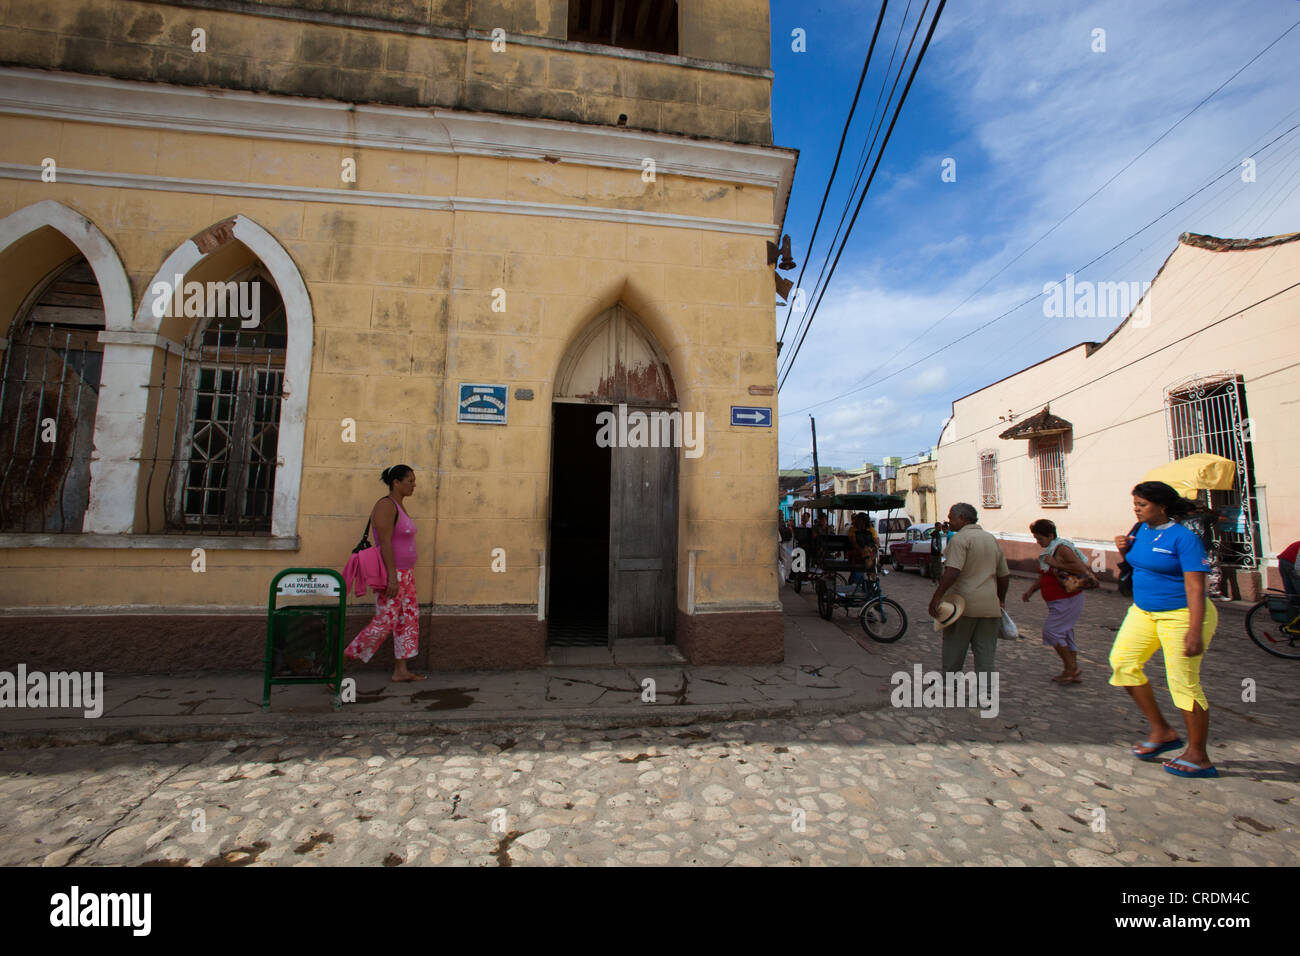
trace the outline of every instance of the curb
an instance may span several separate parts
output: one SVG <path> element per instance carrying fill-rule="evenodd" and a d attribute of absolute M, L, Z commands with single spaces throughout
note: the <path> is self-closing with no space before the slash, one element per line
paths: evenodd
<path fill-rule="evenodd" d="M 524 711 L 493 711 L 459 717 L 417 718 L 400 715 L 378 715 L 362 720 L 351 719 L 331 720 L 332 714 L 280 718 L 189 721 L 179 725 L 171 720 L 100 729 L 38 728 L 0 731 L 0 750 L 66 746 L 171 743 L 242 738 L 260 739 L 293 736 L 341 737 L 380 733 L 411 735 L 445 735 L 510 729 L 523 726 L 550 729 L 611 730 L 636 727 L 671 726 L 875 711 L 889 706 L 888 695 L 855 694 L 850 697 L 743 706 L 667 705 L 662 712 L 653 707 L 647 712 L 594 711 L 580 708 L 550 712 Z"/>

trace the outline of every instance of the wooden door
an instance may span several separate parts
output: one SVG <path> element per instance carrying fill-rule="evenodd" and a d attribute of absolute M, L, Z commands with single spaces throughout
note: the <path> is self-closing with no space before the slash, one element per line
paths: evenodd
<path fill-rule="evenodd" d="M 677 521 L 677 448 L 641 448 L 613 447 L 610 484 L 609 643 L 628 638 L 653 638 L 671 642 L 675 625 L 675 604 Z"/>

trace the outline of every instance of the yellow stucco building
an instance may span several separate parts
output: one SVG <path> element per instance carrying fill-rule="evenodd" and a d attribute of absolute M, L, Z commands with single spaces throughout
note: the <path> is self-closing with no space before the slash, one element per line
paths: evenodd
<path fill-rule="evenodd" d="M 776 475 L 774 291 L 767 241 L 779 239 L 796 156 L 771 144 L 767 0 L 494 0 L 329 0 L 240 4 L 95 0 L 9 0 L 0 36 L 0 310 L 4 376 L 0 404 L 0 640 L 6 663 L 114 670 L 258 667 L 269 578 L 284 566 L 343 567 L 392 463 L 414 467 L 422 663 L 435 668 L 538 666 L 559 633 L 676 644 L 692 662 L 771 662 L 783 653 L 770 506 Z M 626 406 L 684 426 L 695 447 L 600 447 L 596 416 Z M 734 408 L 770 408 L 770 426 L 735 423 Z M 350 638 L 372 608 L 365 599 L 349 619 Z M 466 413 L 492 399 L 503 421 Z"/>

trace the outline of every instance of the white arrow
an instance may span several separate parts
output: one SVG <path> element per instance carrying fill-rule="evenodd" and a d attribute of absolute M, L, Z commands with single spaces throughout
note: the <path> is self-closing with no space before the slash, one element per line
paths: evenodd
<path fill-rule="evenodd" d="M 736 412 L 736 419 L 748 419 L 752 421 L 761 421 L 766 420 L 766 413 L 758 410 L 746 412 Z"/>

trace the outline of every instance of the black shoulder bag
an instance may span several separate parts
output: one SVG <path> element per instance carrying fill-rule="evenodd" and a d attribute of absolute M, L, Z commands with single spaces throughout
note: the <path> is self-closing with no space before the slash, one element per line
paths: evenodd
<path fill-rule="evenodd" d="M 1132 579 L 1133 575 L 1133 567 L 1125 560 L 1121 559 L 1117 568 L 1118 591 L 1126 597 L 1131 597 L 1133 593 Z M 1129 532 L 1128 537 L 1134 538 L 1141 526 L 1142 522 L 1137 522 Z"/>
<path fill-rule="evenodd" d="M 371 521 L 368 519 L 363 535 L 357 546 L 353 548 L 351 554 L 356 554 L 373 546 L 368 539 Z M 394 529 L 400 517 L 400 511 L 395 510 Z"/>

